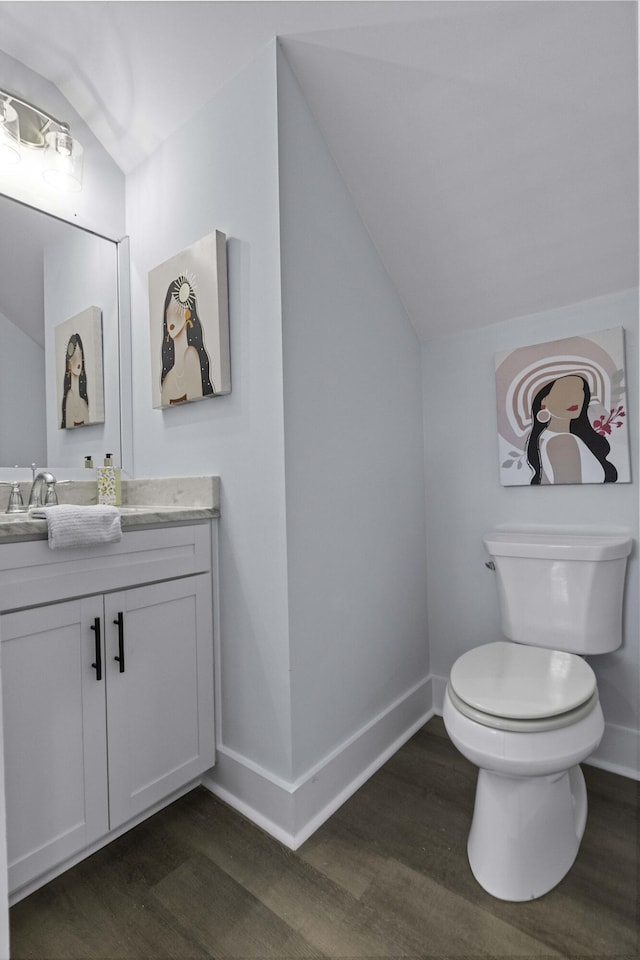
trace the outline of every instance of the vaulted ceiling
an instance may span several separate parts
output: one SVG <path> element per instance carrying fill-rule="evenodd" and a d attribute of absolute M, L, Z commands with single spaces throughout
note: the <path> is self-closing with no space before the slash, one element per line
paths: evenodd
<path fill-rule="evenodd" d="M 571 303 L 638 285 L 638 108 L 636 3 L 631 0 L 415 0 L 411 2 L 205 2 L 87 2 L 0 2 L 0 49 L 55 83 L 125 172 L 129 172 L 254 58 L 277 35 L 370 234 L 422 340 Z"/>

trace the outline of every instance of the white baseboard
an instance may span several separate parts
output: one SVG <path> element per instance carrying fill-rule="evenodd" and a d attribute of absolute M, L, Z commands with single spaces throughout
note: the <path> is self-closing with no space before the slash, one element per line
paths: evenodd
<path fill-rule="evenodd" d="M 436 675 L 432 675 L 433 703 L 435 714 L 442 717 L 444 701 L 444 696 L 448 679 L 448 678 Z"/>
<path fill-rule="evenodd" d="M 592 765 L 631 779 L 640 780 L 640 731 L 606 723 L 604 735 L 599 747 L 585 762 Z M 442 716 L 444 694 L 448 678 L 432 675 L 433 689 L 433 701 L 434 713 Z"/>
<path fill-rule="evenodd" d="M 296 781 L 290 782 L 278 777 L 223 744 L 218 745 L 216 766 L 203 777 L 203 785 L 243 815 L 294 851 L 307 839 L 420 728 L 435 714 L 442 715 L 446 678 L 432 675 L 421 681 Z M 586 762 L 623 776 L 639 780 L 640 732 L 607 724 L 601 746 Z"/>
<path fill-rule="evenodd" d="M 606 724 L 603 738 L 597 750 L 588 758 L 587 763 L 614 773 L 636 780 L 640 780 L 640 731 L 611 724 Z"/>
<path fill-rule="evenodd" d="M 218 746 L 216 766 L 204 776 L 202 784 L 239 812 L 290 848 L 296 849 L 417 731 L 434 714 L 431 677 L 426 677 L 301 777 L 289 784 L 222 744 Z"/>

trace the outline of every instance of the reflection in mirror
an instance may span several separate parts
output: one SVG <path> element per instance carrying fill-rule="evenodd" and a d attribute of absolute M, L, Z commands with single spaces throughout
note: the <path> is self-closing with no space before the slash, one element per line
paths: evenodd
<path fill-rule="evenodd" d="M 0 467 L 27 466 L 34 462 L 51 470 L 81 467 L 88 454 L 99 464 L 107 451 L 121 463 L 119 330 L 118 307 L 118 244 L 0 195 Z M 64 375 L 65 359 L 56 355 L 57 327 L 94 306 L 102 319 L 102 345 L 98 334 L 93 362 L 102 362 L 104 387 L 104 421 L 72 429 L 62 427 L 60 368 Z"/>

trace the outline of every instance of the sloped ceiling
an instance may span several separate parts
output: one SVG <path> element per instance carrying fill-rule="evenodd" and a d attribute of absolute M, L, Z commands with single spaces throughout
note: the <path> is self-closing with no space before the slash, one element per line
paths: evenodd
<path fill-rule="evenodd" d="M 637 59 L 636 4 L 630 0 L 523 0 L 430 0 L 411 2 L 148 2 L 0 3 L 0 48 L 56 84 L 126 173 L 139 163 L 277 35 L 372 238 L 423 341 L 637 285 L 638 259 Z"/>

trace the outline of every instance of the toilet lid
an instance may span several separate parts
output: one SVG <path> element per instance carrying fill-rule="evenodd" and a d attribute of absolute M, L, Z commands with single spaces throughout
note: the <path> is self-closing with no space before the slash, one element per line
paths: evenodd
<path fill-rule="evenodd" d="M 459 698 L 479 711 L 495 716 L 522 720 L 552 717 L 574 709 L 587 701 L 596 692 L 596 679 L 593 670 L 584 660 L 574 654 L 500 641 L 474 648 L 461 656 L 453 665 L 450 676 L 450 685 Z"/>

